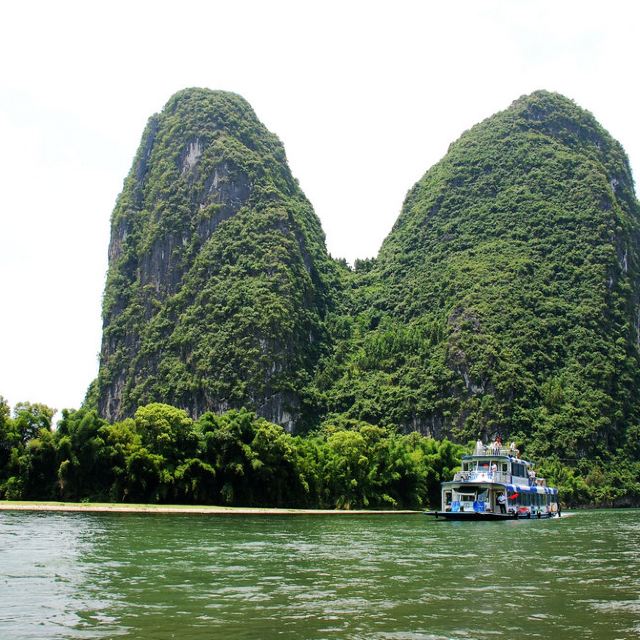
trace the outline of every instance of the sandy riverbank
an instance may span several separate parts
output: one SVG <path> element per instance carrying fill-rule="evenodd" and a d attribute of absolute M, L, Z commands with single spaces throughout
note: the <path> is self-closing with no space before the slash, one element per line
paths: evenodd
<path fill-rule="evenodd" d="M 172 505 L 97 503 L 76 503 L 28 501 L 0 501 L 0 511 L 79 512 L 97 513 L 102 512 L 125 513 L 139 513 L 184 515 L 191 514 L 216 516 L 229 515 L 329 515 L 336 516 L 401 515 L 413 515 L 423 513 L 419 511 L 403 510 L 350 510 L 292 509 L 270 508 L 255 508 L 212 506 Z"/>

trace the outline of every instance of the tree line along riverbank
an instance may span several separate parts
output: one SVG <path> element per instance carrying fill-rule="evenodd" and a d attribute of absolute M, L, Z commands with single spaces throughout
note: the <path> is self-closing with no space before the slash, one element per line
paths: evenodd
<path fill-rule="evenodd" d="M 138 408 L 134 417 L 110 424 L 90 409 L 65 410 L 55 429 L 52 425 L 53 410 L 41 404 L 19 403 L 12 412 L 4 400 L 0 404 L 0 499 L 8 500 L 200 505 L 235 507 L 347 510 L 421 509 L 439 505 L 441 481 L 450 479 L 468 448 L 445 439 L 440 441 L 416 433 L 398 434 L 390 427 L 375 426 L 361 421 L 339 420 L 307 435 L 292 436 L 282 428 L 246 410 L 234 410 L 222 415 L 206 413 L 194 421 L 185 411 L 158 402 Z M 627 460 L 589 461 L 571 466 L 554 457 L 538 467 L 552 485 L 558 486 L 565 506 L 630 506 L 639 503 L 638 467 Z"/>

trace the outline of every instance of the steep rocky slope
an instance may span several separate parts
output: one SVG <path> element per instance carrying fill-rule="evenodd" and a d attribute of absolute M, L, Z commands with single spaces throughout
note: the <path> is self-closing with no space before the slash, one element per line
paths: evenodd
<path fill-rule="evenodd" d="M 400 216 L 375 260 L 359 264 L 353 282 L 355 315 L 341 318 L 344 339 L 322 363 L 316 379 L 326 398 L 327 411 L 377 423 L 384 422 L 441 436 L 451 434 L 463 440 L 496 433 L 525 440 L 538 455 L 554 448 L 567 457 L 595 454 L 624 444 L 626 426 L 638 421 L 638 266 L 639 212 L 628 162 L 622 149 L 590 115 L 562 96 L 537 91 L 464 133 L 443 158 L 409 191 Z"/>
<path fill-rule="evenodd" d="M 326 339 L 322 320 L 332 304 L 336 268 L 327 253 L 319 221 L 290 173 L 282 144 L 257 119 L 249 104 L 235 94 L 190 88 L 173 95 L 161 113 L 150 118 L 132 168 L 113 211 L 108 272 L 103 305 L 103 335 L 97 391 L 99 412 L 110 421 L 131 415 L 139 405 L 158 400 L 189 410 L 195 417 L 205 411 L 247 406 L 270 420 L 292 427 L 301 410 L 301 395 Z"/>
<path fill-rule="evenodd" d="M 358 261 L 354 272 L 329 258 L 318 219 L 288 169 L 282 144 L 259 123 L 247 102 L 232 94 L 195 89 L 179 92 L 149 122 L 132 169 L 114 211 L 104 303 L 104 332 L 97 391 L 100 413 L 112 421 L 132 414 L 138 405 L 158 400 L 189 410 L 192 415 L 244 406 L 292 430 L 306 430 L 327 421 L 347 426 L 361 420 L 463 441 L 496 434 L 526 442 L 533 456 L 557 451 L 566 460 L 635 448 L 633 425 L 639 424 L 640 214 L 627 159 L 621 147 L 589 114 L 564 97 L 543 91 L 526 96 L 464 133 L 409 192 L 399 218 L 375 260 Z"/>

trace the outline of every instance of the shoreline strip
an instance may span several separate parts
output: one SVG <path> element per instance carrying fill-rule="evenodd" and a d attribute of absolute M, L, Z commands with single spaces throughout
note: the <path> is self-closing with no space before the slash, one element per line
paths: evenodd
<path fill-rule="evenodd" d="M 231 516 L 236 515 L 253 515 L 264 516 L 277 515 L 288 516 L 329 515 L 352 516 L 393 515 L 420 515 L 423 511 L 405 510 L 344 510 L 310 509 L 258 508 L 203 506 L 199 507 L 165 506 L 146 505 L 100 504 L 96 505 L 75 503 L 63 504 L 54 504 L 38 502 L 30 503 L 14 503 L 0 501 L 0 511 L 62 512 L 111 513 L 136 513 L 151 514 Z"/>

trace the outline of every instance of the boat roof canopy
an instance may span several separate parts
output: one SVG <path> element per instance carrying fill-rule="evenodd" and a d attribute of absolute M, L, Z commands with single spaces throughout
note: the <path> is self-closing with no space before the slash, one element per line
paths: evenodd
<path fill-rule="evenodd" d="M 508 491 L 520 493 L 543 494 L 550 494 L 554 495 L 558 493 L 557 488 L 550 487 L 534 486 L 524 486 L 518 485 L 506 484 L 505 487 Z"/>

